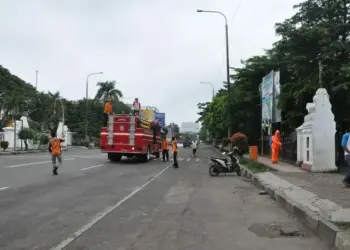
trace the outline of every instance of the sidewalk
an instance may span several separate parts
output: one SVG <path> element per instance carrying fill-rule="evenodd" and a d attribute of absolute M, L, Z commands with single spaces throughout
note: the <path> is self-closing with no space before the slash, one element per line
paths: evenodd
<path fill-rule="evenodd" d="M 270 168 L 277 170 L 273 172 L 253 173 L 243 166 L 242 174 L 251 179 L 252 183 L 267 191 L 272 198 L 281 206 L 301 221 L 323 241 L 332 249 L 343 250 L 350 250 L 350 189 L 346 187 L 342 184 L 343 175 L 335 173 L 313 173 L 305 171 L 295 166 L 282 162 L 276 164 L 272 164 L 270 159 L 259 156 L 257 161 Z"/>
<path fill-rule="evenodd" d="M 305 171 L 293 165 L 287 163 L 281 162 L 277 164 L 272 164 L 270 159 L 266 157 L 259 157 L 258 161 L 271 168 L 278 170 L 274 174 L 295 185 L 311 192 L 323 199 L 327 199 L 345 208 L 350 208 L 350 189 L 345 187 L 342 183 L 342 179 L 344 178 L 344 175 L 335 173 L 313 173 Z"/>

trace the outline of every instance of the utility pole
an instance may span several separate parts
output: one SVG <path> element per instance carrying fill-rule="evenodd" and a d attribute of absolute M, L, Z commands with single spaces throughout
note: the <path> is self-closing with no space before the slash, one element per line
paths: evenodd
<path fill-rule="evenodd" d="M 322 73 L 323 75 L 323 66 L 321 61 L 318 62 L 319 68 L 319 80 L 320 88 L 323 88 Z"/>
<path fill-rule="evenodd" d="M 230 76 L 229 57 L 229 46 L 228 29 L 228 25 L 226 17 L 225 18 L 226 23 L 225 26 L 226 44 L 226 67 L 227 79 L 228 99 L 229 97 L 228 104 L 228 138 L 230 139 L 232 134 L 231 127 L 231 87 Z M 231 151 L 232 147 L 231 143 L 229 143 L 229 151 Z"/>
<path fill-rule="evenodd" d="M 38 70 L 36 70 L 36 82 L 35 87 L 37 90 L 38 80 Z"/>
<path fill-rule="evenodd" d="M 226 72 L 228 96 L 229 100 L 228 101 L 228 118 L 228 138 L 232 137 L 231 136 L 231 111 L 231 92 L 230 79 L 230 75 L 229 52 L 229 44 L 228 27 L 228 23 L 227 18 L 223 13 L 218 11 L 202 10 L 197 10 L 198 13 L 210 13 L 219 14 L 224 17 L 225 21 L 225 33 L 226 53 Z M 229 150 L 233 149 L 232 148 L 231 146 L 232 146 L 230 142 L 229 145 Z"/>
<path fill-rule="evenodd" d="M 207 84 L 212 86 L 212 102 L 214 100 L 215 94 L 215 90 L 214 85 L 210 82 L 199 82 L 202 84 Z"/>
<path fill-rule="evenodd" d="M 103 72 L 94 72 L 96 73 L 92 73 L 87 76 L 86 81 L 86 106 L 85 123 L 85 140 L 88 141 L 89 141 L 88 134 L 88 106 L 89 108 L 88 103 L 88 93 L 89 81 L 88 81 L 90 76 L 99 74 L 103 74 Z"/>

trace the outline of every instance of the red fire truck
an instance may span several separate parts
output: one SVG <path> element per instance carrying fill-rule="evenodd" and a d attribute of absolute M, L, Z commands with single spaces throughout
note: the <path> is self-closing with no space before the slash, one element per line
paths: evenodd
<path fill-rule="evenodd" d="M 161 138 L 160 129 L 157 123 L 147 121 L 138 116 L 126 114 L 119 114 L 115 115 L 110 115 L 109 118 L 107 127 L 101 127 L 100 144 L 101 152 L 108 154 L 108 159 L 114 162 L 119 162 L 124 155 L 129 158 L 136 157 L 145 162 L 149 161 L 152 154 L 159 158 L 161 150 Z"/>

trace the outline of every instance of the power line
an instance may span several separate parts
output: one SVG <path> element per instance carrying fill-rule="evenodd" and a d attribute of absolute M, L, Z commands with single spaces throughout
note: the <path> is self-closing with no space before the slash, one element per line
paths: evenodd
<path fill-rule="evenodd" d="M 236 9 L 232 18 L 232 20 L 234 20 L 240 8 L 243 1 L 244 0 L 240 0 L 240 1 Z"/>

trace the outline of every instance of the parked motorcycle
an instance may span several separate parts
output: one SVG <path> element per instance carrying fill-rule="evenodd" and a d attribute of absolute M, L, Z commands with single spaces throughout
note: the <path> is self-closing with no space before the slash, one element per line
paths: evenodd
<path fill-rule="evenodd" d="M 244 154 L 244 150 L 236 146 L 234 147 L 233 148 L 233 153 L 234 155 L 239 157 L 240 160 L 242 158 Z"/>
<path fill-rule="evenodd" d="M 210 157 L 211 161 L 209 168 L 209 173 L 212 177 L 217 176 L 221 173 L 225 173 L 223 174 L 236 172 L 238 176 L 241 176 L 241 172 L 238 158 L 235 156 L 233 151 L 228 153 L 223 153 L 223 155 L 227 155 L 227 157 L 225 158 Z"/>

